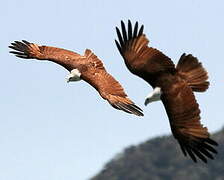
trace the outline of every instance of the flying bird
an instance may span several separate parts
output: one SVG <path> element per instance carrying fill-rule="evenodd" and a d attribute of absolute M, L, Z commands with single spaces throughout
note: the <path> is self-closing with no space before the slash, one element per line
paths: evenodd
<path fill-rule="evenodd" d="M 143 116 L 142 110 L 131 101 L 127 96 L 119 82 L 112 76 L 107 72 L 101 60 L 90 50 L 86 49 L 83 56 L 71 51 L 59 48 L 47 46 L 38 45 L 24 40 L 22 42 L 16 41 L 8 47 L 16 51 L 9 51 L 17 56 L 17 57 L 27 59 L 31 59 L 46 60 L 51 61 L 60 65 L 66 69 L 71 73 L 67 77 L 67 82 L 83 80 L 85 81 L 95 88 L 103 99 L 107 100 L 114 108 L 125 111 L 125 112 L 139 116 Z"/>
<path fill-rule="evenodd" d="M 148 46 L 149 41 L 143 31 L 144 26 L 138 27 L 138 22 L 135 22 L 134 29 L 129 19 L 127 30 L 123 21 L 121 21 L 121 31 L 116 26 L 116 30 L 119 41 L 115 40 L 116 45 L 128 69 L 134 74 L 143 79 L 151 85 L 154 90 L 146 97 L 145 104 L 146 105 L 151 102 L 161 100 L 164 106 L 169 119 L 172 133 L 179 143 L 183 153 L 185 156 L 189 155 L 194 162 L 197 162 L 197 158 L 201 159 L 203 162 L 207 163 L 207 158 L 214 159 L 213 154 L 211 153 L 217 154 L 217 150 L 213 147 L 219 145 L 215 141 L 211 139 L 207 129 L 200 122 L 200 113 L 199 106 L 195 99 L 194 92 L 203 92 L 207 90 L 209 86 L 208 77 L 207 73 L 198 59 L 190 54 L 186 55 L 185 52 L 181 57 L 176 67 L 170 58 L 165 55 L 160 51 L 154 48 Z"/>

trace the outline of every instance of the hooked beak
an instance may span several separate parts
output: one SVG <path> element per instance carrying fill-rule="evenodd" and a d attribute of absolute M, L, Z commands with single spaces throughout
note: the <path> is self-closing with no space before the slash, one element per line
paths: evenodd
<path fill-rule="evenodd" d="M 148 98 L 146 98 L 144 104 L 146 106 L 150 103 L 150 99 Z"/>

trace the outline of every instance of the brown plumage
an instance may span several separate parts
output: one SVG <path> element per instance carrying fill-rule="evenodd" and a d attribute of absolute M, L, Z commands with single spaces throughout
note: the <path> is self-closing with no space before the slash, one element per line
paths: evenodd
<path fill-rule="evenodd" d="M 129 20 L 127 30 L 122 20 L 121 23 L 121 31 L 116 27 L 119 42 L 115 40 L 118 49 L 123 58 L 128 69 L 134 74 L 142 78 L 150 84 L 153 88 L 160 87 L 162 92 L 161 97 L 160 96 L 166 110 L 170 123 L 172 133 L 179 143 L 182 150 L 185 156 L 188 154 L 195 163 L 198 156 L 203 162 L 207 162 L 207 158 L 213 159 L 212 153 L 217 153 L 213 146 L 219 145 L 215 141 L 210 139 L 208 131 L 200 122 L 200 113 L 199 106 L 195 99 L 193 91 L 200 92 L 205 92 L 209 85 L 207 72 L 196 58 L 191 55 L 182 55 L 178 63 L 176 69 L 171 59 L 158 50 L 148 46 L 149 41 L 143 33 L 143 24 L 138 31 L 138 22 L 136 22 L 133 31 L 131 22 Z"/>
<path fill-rule="evenodd" d="M 121 85 L 107 72 L 100 59 L 88 49 L 86 50 L 84 55 L 82 56 L 74 52 L 67 50 L 59 48 L 46 46 L 40 46 L 36 44 L 28 42 L 24 40 L 22 42 L 16 41 L 8 47 L 17 51 L 9 51 L 14 54 L 18 57 L 28 59 L 48 60 L 59 64 L 71 72 L 73 69 L 77 69 L 81 74 L 80 78 L 87 82 L 91 85 L 98 91 L 102 98 L 106 100 L 115 108 L 139 116 L 143 116 L 142 110 L 137 106 L 128 98 Z"/>

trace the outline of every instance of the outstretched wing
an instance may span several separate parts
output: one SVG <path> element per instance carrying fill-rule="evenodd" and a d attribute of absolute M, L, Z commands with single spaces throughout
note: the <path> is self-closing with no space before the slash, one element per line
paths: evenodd
<path fill-rule="evenodd" d="M 121 86 L 114 78 L 107 73 L 102 63 L 91 51 L 87 49 L 84 56 L 82 56 L 74 52 L 59 48 L 46 46 L 40 46 L 36 44 L 23 40 L 22 42 L 16 41 L 8 47 L 16 51 L 10 51 L 10 52 L 21 58 L 30 59 L 47 60 L 52 61 L 63 66 L 69 71 L 77 68 L 81 73 L 81 78 L 91 84 L 94 88 L 98 90 L 101 96 L 109 102 L 112 106 L 116 108 L 124 111 L 130 113 L 140 116 L 144 115 L 143 114 L 141 109 L 135 105 L 132 101 L 128 99 Z"/>
<path fill-rule="evenodd" d="M 18 57 L 27 59 L 31 59 L 48 60 L 56 63 L 61 65 L 69 71 L 70 71 L 75 68 L 76 62 L 73 60 L 77 60 L 82 58 L 83 57 L 74 52 L 67 50 L 59 48 L 47 46 L 41 46 L 33 43 L 27 42 L 29 41 L 22 40 L 22 42 L 18 41 L 16 41 L 8 47 L 16 51 L 10 51 L 10 53 L 12 53 L 16 55 Z"/>
<path fill-rule="evenodd" d="M 186 157 L 187 153 L 192 159 L 195 163 L 197 161 L 197 157 L 201 159 L 202 161 L 206 163 L 208 158 L 214 159 L 212 153 L 217 153 L 213 146 L 219 145 L 217 143 L 209 138 L 209 134 L 207 128 L 202 126 L 200 122 L 200 113 L 199 106 L 195 99 L 192 89 L 188 86 L 186 81 L 182 80 L 176 83 L 171 86 L 163 88 L 161 99 L 165 107 L 170 123 L 172 132 L 174 136 L 178 141 L 183 152 Z"/>
<path fill-rule="evenodd" d="M 121 21 L 121 31 L 116 27 L 117 34 L 119 42 L 115 40 L 116 45 L 120 53 L 124 59 L 127 67 L 128 67 L 131 72 L 141 77 L 147 81 L 153 86 L 154 86 L 153 80 L 156 75 L 161 72 L 166 71 L 175 71 L 175 67 L 171 59 L 158 50 L 153 48 L 149 47 L 148 46 L 149 41 L 143 33 L 143 24 L 140 28 L 140 30 L 138 30 L 138 22 L 136 22 L 134 27 L 134 31 L 131 29 L 133 29 L 130 20 L 128 22 L 128 29 L 127 31 L 123 21 Z"/>
<path fill-rule="evenodd" d="M 81 77 L 98 91 L 102 98 L 106 99 L 114 108 L 125 111 L 125 112 L 133 114 L 140 116 L 143 116 L 142 110 L 131 101 L 127 96 L 119 82 L 112 76 L 108 73 L 106 71 L 101 60 L 93 53 L 89 50 L 87 49 L 84 56 L 87 58 L 88 64 L 88 69 L 82 73 Z"/>

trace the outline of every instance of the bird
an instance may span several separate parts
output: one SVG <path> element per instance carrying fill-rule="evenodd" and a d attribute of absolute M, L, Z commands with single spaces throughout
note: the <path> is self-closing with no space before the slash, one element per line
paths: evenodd
<path fill-rule="evenodd" d="M 20 58 L 28 59 L 47 60 L 55 63 L 60 65 L 66 69 L 70 72 L 66 78 L 67 82 L 73 82 L 83 80 L 88 83 L 97 90 L 100 95 L 103 99 L 107 100 L 111 106 L 119 110 L 122 110 L 127 113 L 133 114 L 139 116 L 143 116 L 142 109 L 138 107 L 135 103 L 130 100 L 124 90 L 120 83 L 111 75 L 107 72 L 102 62 L 90 49 L 86 49 L 84 55 L 81 55 L 72 51 L 60 48 L 40 45 L 23 40 L 21 41 L 15 41 L 8 47 L 14 50 L 9 52 L 13 54 Z"/>
<path fill-rule="evenodd" d="M 146 81 L 153 88 L 153 92 L 149 93 L 145 100 L 145 106 L 151 102 L 161 100 L 165 108 L 169 121 L 172 133 L 174 137 L 178 142 L 182 151 L 185 156 L 189 156 L 195 163 L 200 159 L 205 163 L 207 163 L 208 158 L 214 159 L 213 155 L 218 153 L 215 147 L 219 145 L 217 142 L 211 139 L 207 128 L 202 125 L 200 121 L 200 112 L 199 105 L 195 99 L 194 92 L 204 92 L 209 88 L 208 74 L 200 61 L 191 54 L 183 53 L 180 58 L 176 66 L 170 58 L 157 49 L 149 46 L 149 41 L 143 31 L 144 29 L 144 24 L 139 28 L 138 22 L 137 20 L 133 28 L 133 25 L 129 19 L 126 27 L 124 21 L 121 21 L 121 31 L 117 26 L 116 29 L 118 40 L 115 39 L 115 43 L 126 65 L 130 72 Z"/>

